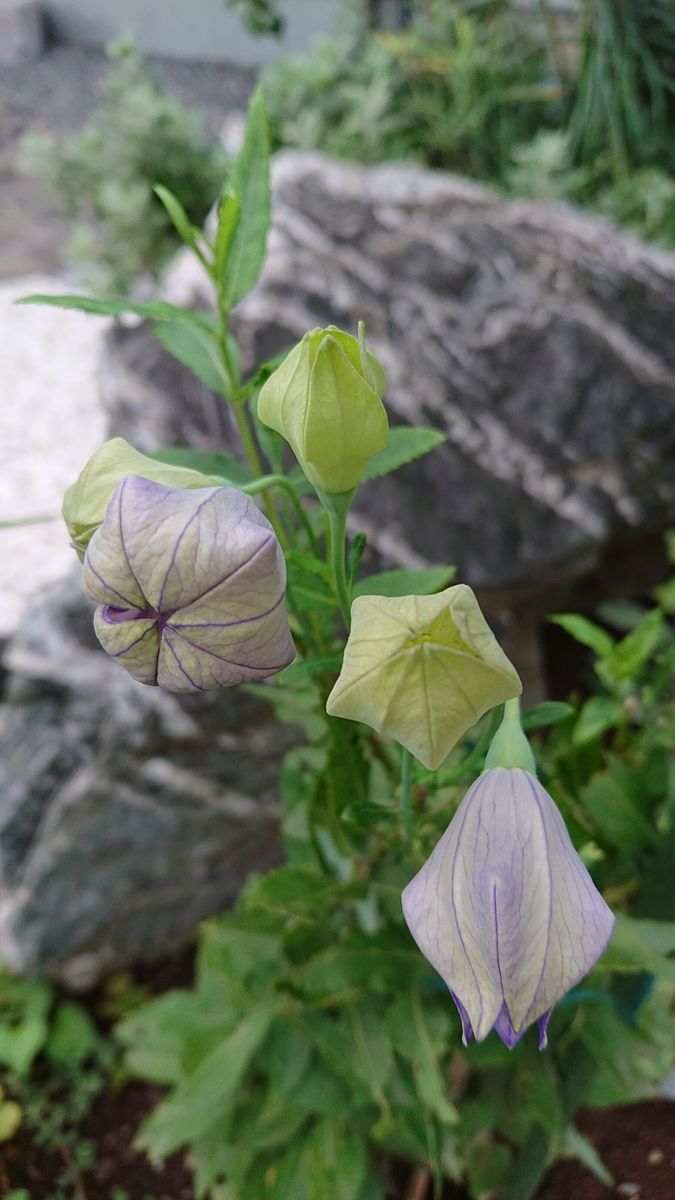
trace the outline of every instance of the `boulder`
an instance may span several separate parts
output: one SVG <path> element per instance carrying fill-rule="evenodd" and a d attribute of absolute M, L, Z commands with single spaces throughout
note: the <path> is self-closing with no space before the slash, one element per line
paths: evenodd
<path fill-rule="evenodd" d="M 369 343 L 385 364 L 390 379 L 386 399 L 392 420 L 437 426 L 448 434 L 445 448 L 360 492 L 357 505 L 370 534 L 389 560 L 455 562 L 463 579 L 489 592 L 532 595 L 600 568 L 613 545 L 623 557 L 649 533 L 659 533 L 675 518 L 675 255 L 644 245 L 596 216 L 559 204 L 508 200 L 478 183 L 408 165 L 357 166 L 310 153 L 283 152 L 273 166 L 274 216 L 265 268 L 257 289 L 237 308 L 237 329 L 248 366 L 294 342 L 307 328 L 332 322 L 354 331 L 358 318 L 366 321 Z M 198 274 L 183 256 L 169 276 L 171 298 L 190 303 L 209 302 Z"/>
<path fill-rule="evenodd" d="M 278 775 L 280 759 L 297 737 L 297 730 L 271 720 L 269 706 L 239 689 L 180 697 L 138 684 L 102 652 L 93 634 L 90 609 L 82 597 L 78 572 L 36 601 L 7 651 L 5 700 L 0 711 L 0 958 L 16 971 L 49 973 L 75 986 L 91 985 L 105 972 L 135 960 L 156 957 L 180 943 L 203 918 L 230 905 L 250 869 L 266 869 L 278 860 Z"/>
<path fill-rule="evenodd" d="M 45 30 L 42 6 L 34 0 L 3 0 L 0 4 L 0 66 L 7 67 L 19 66 L 34 61 L 42 54 L 44 47 Z"/>

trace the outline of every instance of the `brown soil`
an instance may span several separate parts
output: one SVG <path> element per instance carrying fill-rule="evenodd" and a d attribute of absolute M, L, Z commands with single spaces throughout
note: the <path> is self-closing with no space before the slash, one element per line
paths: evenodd
<path fill-rule="evenodd" d="M 656 1101 L 582 1115 L 578 1126 L 590 1138 L 616 1181 L 613 1188 L 607 1188 L 575 1160 L 566 1160 L 555 1165 L 538 1191 L 536 1200 L 675 1200 L 675 1105 L 667 1101 Z M 119 1091 L 103 1094 L 82 1126 L 82 1137 L 96 1143 L 95 1164 L 81 1175 L 73 1194 L 73 1200 L 113 1200 L 115 1189 L 120 1189 L 131 1200 L 194 1200 L 190 1173 L 181 1154 L 172 1156 L 162 1167 L 155 1167 L 131 1146 L 138 1125 L 159 1100 L 161 1088 L 133 1082 Z M 0 1148 L 0 1198 L 5 1196 L 14 1188 L 26 1188 L 32 1200 L 51 1200 L 55 1180 L 69 1164 L 66 1157 L 45 1154 L 23 1134 Z M 407 1169 L 400 1172 L 402 1200 L 431 1200 L 421 1178 L 415 1180 Z M 444 1195 L 444 1200 L 469 1200 L 462 1191 L 451 1186 Z"/>
<path fill-rule="evenodd" d="M 581 1115 L 578 1126 L 591 1140 L 616 1184 L 611 1190 L 597 1180 L 576 1160 L 561 1161 L 552 1168 L 537 1195 L 536 1200 L 619 1200 L 675 1200 L 675 1104 L 664 1100 L 599 1111 L 589 1111 Z"/>

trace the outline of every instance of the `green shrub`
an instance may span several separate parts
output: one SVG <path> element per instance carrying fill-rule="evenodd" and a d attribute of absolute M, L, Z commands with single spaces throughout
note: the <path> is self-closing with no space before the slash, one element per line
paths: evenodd
<path fill-rule="evenodd" d="M 670 0 L 630 0 L 618 6 L 611 0 L 587 0 L 582 4 L 576 40 L 558 24 L 559 18 L 544 3 L 532 13 L 504 0 L 416 0 L 410 26 L 400 34 L 368 33 L 318 43 L 313 52 L 282 62 L 265 76 L 276 143 L 315 149 L 365 162 L 413 158 L 424 164 L 473 175 L 511 193 L 571 201 L 594 208 L 641 235 L 675 247 L 672 193 L 675 185 L 675 153 L 672 130 L 675 119 L 675 11 Z"/>
<path fill-rule="evenodd" d="M 291 751 L 281 771 L 287 865 L 248 883 L 233 913 L 207 923 L 201 934 L 196 988 L 166 994 L 133 1014 L 119 1029 L 131 1072 L 168 1087 L 170 1092 L 146 1123 L 139 1142 L 156 1158 L 189 1144 L 199 1197 L 225 1177 L 239 1200 L 314 1200 L 338 1170 L 344 1200 L 376 1200 L 384 1194 L 373 1164 L 387 1151 L 426 1163 L 434 1176 L 461 1179 L 476 1198 L 508 1184 L 510 1200 L 525 1197 L 552 1160 L 575 1153 L 606 1183 L 610 1177 L 573 1122 L 580 1105 L 606 1106 L 650 1096 L 671 1066 L 675 1049 L 672 1013 L 675 937 L 672 866 L 675 849 L 675 579 L 658 590 L 655 607 L 609 605 L 604 620 L 623 627 L 617 635 L 576 614 L 552 618 L 593 654 L 591 693 L 583 702 L 541 704 L 524 715 L 524 726 L 534 733 L 540 777 L 559 803 L 577 846 L 604 894 L 618 909 L 617 931 L 595 971 L 555 1009 L 546 1055 L 527 1037 L 511 1052 L 495 1040 L 459 1049 L 456 1018 L 444 987 L 415 953 L 401 920 L 400 887 L 418 865 L 412 848 L 398 838 L 385 765 L 358 755 L 353 731 L 334 724 L 332 738 Z M 475 773 L 494 724 L 489 719 L 435 776 L 418 768 L 413 790 L 418 848 L 431 849 Z M 337 839 L 357 831 L 365 848 L 330 885 L 319 871 L 306 817 L 309 806 L 329 806 L 339 770 L 352 801 L 335 825 Z M 308 737 L 316 739 L 319 715 L 309 680 L 302 700 L 281 682 L 272 688 L 283 715 L 306 721 Z"/>
<path fill-rule="evenodd" d="M 140 275 L 156 275 L 179 241 L 164 208 L 152 190 L 155 184 L 164 184 L 179 198 L 192 221 L 201 224 L 221 188 L 226 165 L 224 153 L 204 132 L 201 114 L 186 109 L 179 101 L 163 92 L 143 67 L 137 51 L 128 42 L 119 42 L 110 49 L 112 65 L 105 81 L 101 105 L 84 129 L 59 144 L 53 137 L 32 135 L 23 140 L 23 166 L 40 180 L 50 201 L 54 200 L 72 224 L 72 232 L 66 252 L 71 261 L 86 264 L 93 284 L 103 292 L 128 293 Z"/>

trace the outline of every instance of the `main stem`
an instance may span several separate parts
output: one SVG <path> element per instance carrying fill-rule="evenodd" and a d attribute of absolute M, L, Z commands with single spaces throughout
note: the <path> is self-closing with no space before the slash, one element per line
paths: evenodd
<path fill-rule="evenodd" d="M 220 326 L 218 340 L 231 394 L 232 404 L 238 429 L 248 461 L 255 475 L 259 477 L 265 474 L 258 451 L 245 411 L 245 398 L 237 395 L 239 384 L 238 373 L 233 362 L 228 343 L 228 334 L 229 314 L 219 295 L 219 306 Z M 264 492 L 262 498 L 266 515 L 281 545 L 285 545 L 286 540 L 277 511 L 270 497 Z"/>
<path fill-rule="evenodd" d="M 351 600 L 346 571 L 346 526 L 348 510 L 348 505 L 340 506 L 327 505 L 326 509 L 329 518 L 330 534 L 330 551 L 332 572 L 337 596 L 342 615 L 348 631 L 351 624 Z"/>

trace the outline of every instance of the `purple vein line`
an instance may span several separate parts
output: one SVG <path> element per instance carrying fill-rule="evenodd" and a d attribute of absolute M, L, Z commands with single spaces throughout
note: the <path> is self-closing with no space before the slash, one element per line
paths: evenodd
<path fill-rule="evenodd" d="M 286 592 L 282 592 L 278 600 L 267 610 L 252 616 L 229 622 L 189 622 L 175 621 L 171 618 L 180 618 L 181 609 L 172 613 L 167 623 L 172 630 L 177 631 L 184 629 L 220 628 L 225 629 L 253 622 L 272 614 L 284 600 Z"/>
<path fill-rule="evenodd" d="M 206 690 L 194 680 L 193 680 L 184 667 L 170 641 L 167 637 L 162 637 L 162 644 L 168 648 L 173 656 L 179 669 L 191 685 L 197 690 Z"/>
<path fill-rule="evenodd" d="M 195 643 L 191 640 L 172 627 L 172 632 L 192 648 L 195 649 L 229 665 L 248 670 L 270 672 L 280 670 L 283 665 L 270 667 L 258 667 L 248 663 L 242 663 L 231 660 L 224 657 Z"/>
<path fill-rule="evenodd" d="M 243 562 L 238 565 L 233 571 L 219 580 L 208 588 L 202 593 L 187 603 L 181 611 L 186 611 L 194 605 L 202 600 L 212 592 L 234 577 L 238 573 L 252 562 L 256 557 L 272 540 L 274 535 L 270 533 L 256 548 L 254 552 Z"/>
<path fill-rule="evenodd" d="M 218 494 L 214 491 L 202 501 L 191 515 L 185 525 L 174 546 L 161 588 L 157 604 L 157 609 L 161 611 L 164 594 L 168 581 L 171 572 L 176 563 L 176 559 L 180 545 L 188 530 L 193 521 L 198 517 L 204 507 Z"/>
<path fill-rule="evenodd" d="M 118 497 L 118 526 L 121 545 L 127 564 L 129 571 L 142 599 L 145 599 L 145 594 L 139 583 L 131 564 L 124 537 L 122 518 L 122 501 L 129 475 L 121 481 Z"/>

